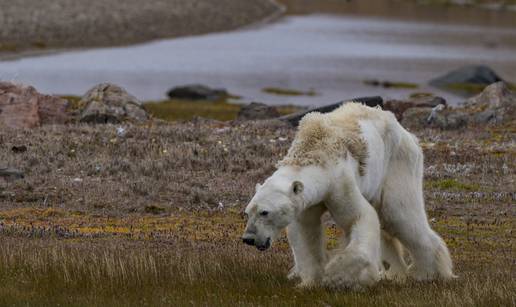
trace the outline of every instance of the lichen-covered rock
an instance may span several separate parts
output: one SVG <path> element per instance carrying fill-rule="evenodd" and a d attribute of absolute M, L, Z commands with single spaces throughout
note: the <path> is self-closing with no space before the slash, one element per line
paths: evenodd
<path fill-rule="evenodd" d="M 275 118 L 279 117 L 280 115 L 276 108 L 262 103 L 253 102 L 249 104 L 242 107 L 238 114 L 237 119 L 242 120 L 259 120 Z"/>
<path fill-rule="evenodd" d="M 452 109 L 450 108 L 441 110 L 433 108 L 425 107 L 423 108 L 413 108 L 409 109 L 403 113 L 403 117 L 401 124 L 405 127 L 411 130 L 421 130 L 427 128 L 439 128 L 445 130 L 459 129 L 468 125 L 470 118 L 468 114 L 458 109 Z"/>
<path fill-rule="evenodd" d="M 59 97 L 48 95 L 44 95 L 38 92 L 34 87 L 25 85 L 16 84 L 8 82 L 0 82 L 0 126 L 12 128 L 33 128 L 45 124 L 60 124 L 68 122 L 70 117 L 66 112 L 68 105 L 68 101 Z"/>
<path fill-rule="evenodd" d="M 80 116 L 80 121 L 88 123 L 118 123 L 126 121 L 143 122 L 149 119 L 147 112 L 143 109 L 140 101 L 121 87 L 110 83 L 102 83 L 92 88 L 84 95 L 79 103 L 86 106 Z"/>
<path fill-rule="evenodd" d="M 471 112 L 474 112 L 474 120 L 478 123 L 497 123 L 516 119 L 516 94 L 513 93 L 504 82 L 497 82 L 485 88 L 483 92 L 467 100 L 464 104 L 465 109 Z"/>
<path fill-rule="evenodd" d="M 446 105 L 447 103 L 445 99 L 441 97 L 429 94 L 421 94 L 417 95 L 413 95 L 405 100 L 387 100 L 384 104 L 384 109 L 393 112 L 398 120 L 403 120 L 403 113 L 407 110 L 411 108 L 434 107 L 441 104 Z"/>

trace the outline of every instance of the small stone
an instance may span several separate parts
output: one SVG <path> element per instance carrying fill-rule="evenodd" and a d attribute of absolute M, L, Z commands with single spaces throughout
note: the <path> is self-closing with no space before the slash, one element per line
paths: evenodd
<path fill-rule="evenodd" d="M 17 153 L 23 153 L 27 151 L 27 147 L 24 145 L 20 145 L 22 146 L 14 146 L 11 148 L 12 152 Z"/>
<path fill-rule="evenodd" d="M 123 127 L 117 127 L 116 132 L 118 137 L 125 137 L 126 133 L 126 129 Z"/>
<path fill-rule="evenodd" d="M 6 167 L 7 168 L 0 168 L 0 177 L 4 177 L 3 178 L 12 180 L 23 179 L 24 177 L 24 173 L 18 169 Z"/>

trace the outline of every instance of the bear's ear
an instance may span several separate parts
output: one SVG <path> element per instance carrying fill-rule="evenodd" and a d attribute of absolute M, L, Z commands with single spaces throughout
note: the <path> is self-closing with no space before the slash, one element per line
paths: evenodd
<path fill-rule="evenodd" d="M 298 181 L 294 181 L 292 185 L 292 192 L 296 195 L 298 195 L 302 193 L 304 188 L 304 186 L 302 182 Z"/>
<path fill-rule="evenodd" d="M 255 187 L 255 190 L 256 192 L 260 189 L 261 185 L 260 183 L 257 183 Z"/>

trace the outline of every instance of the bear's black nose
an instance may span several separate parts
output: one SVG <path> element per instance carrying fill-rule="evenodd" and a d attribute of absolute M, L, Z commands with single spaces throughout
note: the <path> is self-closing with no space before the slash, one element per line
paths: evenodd
<path fill-rule="evenodd" d="M 243 242 L 248 245 L 253 245 L 255 244 L 255 240 L 252 238 L 243 238 Z"/>

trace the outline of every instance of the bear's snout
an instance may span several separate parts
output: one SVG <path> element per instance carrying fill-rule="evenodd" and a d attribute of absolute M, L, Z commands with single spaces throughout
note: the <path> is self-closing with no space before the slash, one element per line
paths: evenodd
<path fill-rule="evenodd" d="M 255 244 L 257 249 L 261 251 L 267 250 L 271 245 L 271 239 L 269 238 L 267 238 L 264 243 L 260 244 Z"/>
<path fill-rule="evenodd" d="M 245 244 L 253 246 L 255 245 L 255 240 L 253 238 L 243 237 L 242 239 Z"/>

